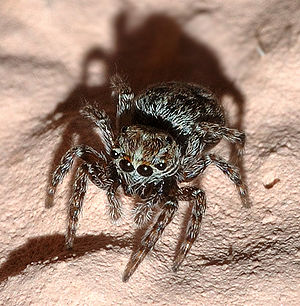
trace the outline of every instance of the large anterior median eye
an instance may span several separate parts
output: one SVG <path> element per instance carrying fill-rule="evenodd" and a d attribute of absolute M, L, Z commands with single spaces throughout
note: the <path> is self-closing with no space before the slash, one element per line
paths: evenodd
<path fill-rule="evenodd" d="M 126 160 L 127 159 L 122 159 L 119 163 L 119 165 L 122 170 L 126 172 L 131 172 L 135 169 L 134 168 L 130 161 Z"/>
<path fill-rule="evenodd" d="M 141 165 L 137 168 L 137 172 L 141 175 L 147 177 L 147 176 L 151 176 L 153 172 L 153 170 L 150 166 L 146 165 Z"/>

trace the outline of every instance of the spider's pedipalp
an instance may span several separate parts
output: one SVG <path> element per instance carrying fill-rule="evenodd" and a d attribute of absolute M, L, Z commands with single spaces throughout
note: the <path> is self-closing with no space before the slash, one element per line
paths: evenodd
<path fill-rule="evenodd" d="M 189 221 L 187 227 L 184 239 L 175 258 L 173 266 L 173 272 L 177 271 L 196 239 L 199 233 L 202 218 L 206 208 L 206 200 L 204 191 L 201 190 L 194 187 L 183 187 L 178 190 L 179 200 L 192 201 L 193 207 L 191 216 Z"/>
<path fill-rule="evenodd" d="M 120 184 L 118 181 L 116 181 L 111 184 L 107 191 L 107 196 L 109 203 L 109 214 L 112 220 L 112 221 L 116 222 L 122 215 L 121 207 L 120 203 L 116 197 L 116 191 Z"/>
<path fill-rule="evenodd" d="M 138 227 L 142 227 L 146 224 L 152 219 L 153 213 L 153 208 L 154 204 L 153 201 L 148 201 L 146 202 L 138 203 L 133 210 L 134 221 Z"/>
<path fill-rule="evenodd" d="M 130 260 L 127 265 L 123 275 L 123 280 L 124 282 L 128 281 L 131 276 L 145 257 L 154 246 L 162 234 L 167 225 L 171 222 L 178 208 L 178 204 L 177 200 L 173 199 L 169 199 L 163 204 L 162 211 L 159 215 L 154 225 L 150 230 L 146 232 L 143 238 L 142 237 L 141 245 L 137 251 L 132 255 Z"/>

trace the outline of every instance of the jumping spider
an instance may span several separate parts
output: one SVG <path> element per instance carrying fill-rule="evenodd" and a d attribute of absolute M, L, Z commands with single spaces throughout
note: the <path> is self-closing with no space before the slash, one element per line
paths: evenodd
<path fill-rule="evenodd" d="M 241 154 L 245 141 L 245 133 L 226 127 L 224 112 L 214 95 L 208 90 L 197 85 L 177 82 L 162 83 L 148 88 L 136 96 L 126 82 L 117 75 L 112 78 L 113 95 L 118 95 L 116 123 L 119 134 L 115 137 L 109 119 L 105 112 L 89 105 L 80 112 L 98 127 L 99 136 L 104 145 L 106 153 L 98 152 L 91 147 L 84 145 L 75 146 L 66 153 L 53 174 L 50 190 L 50 194 L 54 195 L 55 189 L 71 168 L 75 157 L 79 157 L 81 162 L 77 170 L 73 193 L 69 205 L 69 215 L 66 245 L 72 248 L 79 217 L 87 187 L 88 179 L 98 187 L 106 191 L 109 204 L 109 212 L 112 220 L 118 220 L 121 216 L 121 205 L 116 196 L 116 190 L 121 186 L 125 194 L 137 198 L 139 203 L 134 210 L 134 220 L 139 226 L 146 225 L 150 228 L 144 234 L 139 247 L 128 262 L 122 280 L 127 281 L 161 236 L 165 228 L 172 220 L 178 208 L 178 201 L 192 201 L 192 210 L 185 235 L 174 262 L 173 271 L 178 269 L 198 235 L 202 218 L 206 208 L 206 200 L 204 190 L 194 187 L 178 187 L 179 183 L 190 181 L 203 173 L 210 164 L 214 164 L 236 185 L 244 206 L 248 206 L 247 188 L 237 168 L 215 154 L 210 154 L 209 150 L 220 142 L 222 138 L 237 146 L 238 150 Z M 152 227 L 148 225 L 154 209 L 159 211 Z M 131 120 L 129 125 L 123 125 L 119 122 L 125 116 Z"/>

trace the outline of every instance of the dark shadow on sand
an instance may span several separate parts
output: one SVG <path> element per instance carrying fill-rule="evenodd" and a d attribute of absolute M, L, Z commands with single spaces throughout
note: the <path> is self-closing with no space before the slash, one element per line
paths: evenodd
<path fill-rule="evenodd" d="M 121 237 L 111 236 L 102 234 L 96 235 L 87 235 L 75 238 L 74 246 L 74 250 L 67 250 L 65 247 L 65 236 L 58 234 L 43 236 L 29 239 L 26 243 L 10 253 L 7 259 L 0 267 L 0 283 L 9 277 L 20 274 L 28 265 L 39 264 L 50 264 L 54 262 L 64 261 L 70 258 L 75 258 L 83 256 L 87 253 L 96 252 L 102 249 L 110 249 L 116 247 L 118 247 L 122 249 L 130 247 L 131 243 L 130 239 L 125 239 Z"/>

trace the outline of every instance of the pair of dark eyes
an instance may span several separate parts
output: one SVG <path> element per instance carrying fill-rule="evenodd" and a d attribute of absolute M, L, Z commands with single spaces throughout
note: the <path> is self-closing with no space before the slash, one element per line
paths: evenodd
<path fill-rule="evenodd" d="M 151 176 L 153 173 L 153 169 L 152 167 L 148 165 L 143 164 L 137 167 L 137 172 L 141 175 L 147 177 L 147 176 Z M 120 168 L 124 171 L 127 172 L 131 172 L 135 169 L 134 168 L 132 164 L 129 160 L 125 159 L 121 159 L 119 163 Z M 162 162 L 155 165 L 155 167 L 159 170 L 163 170 L 167 167 L 166 163 Z M 119 155 L 116 151 L 113 150 L 111 154 L 112 157 L 116 159 L 117 157 L 118 159 Z"/>

